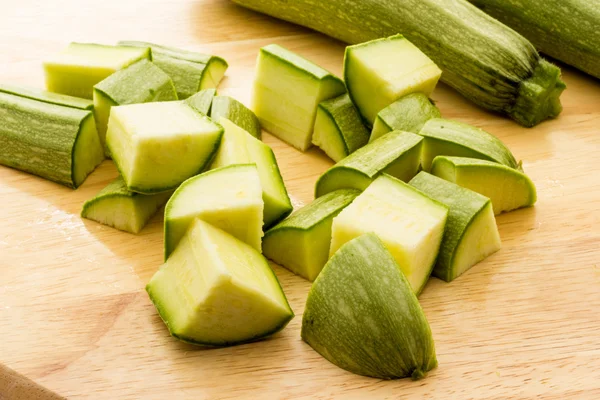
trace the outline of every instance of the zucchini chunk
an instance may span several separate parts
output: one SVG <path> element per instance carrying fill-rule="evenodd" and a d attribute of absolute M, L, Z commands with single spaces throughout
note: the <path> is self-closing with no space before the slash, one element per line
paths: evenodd
<path fill-rule="evenodd" d="M 424 193 L 393 177 L 383 173 L 373 183 L 333 220 L 330 252 L 331 256 L 345 243 L 365 233 L 373 232 L 378 235 L 394 257 L 409 282 L 416 295 L 421 293 L 433 269 L 440 247 L 448 214 L 448 207 L 437 201 L 430 198 Z"/>
<path fill-rule="evenodd" d="M 111 108 L 107 133 L 107 146 L 129 190 L 144 194 L 151 194 L 174 189 L 187 179 L 203 171 L 210 163 L 219 146 L 223 129 L 208 118 L 200 114 L 184 103 L 171 101 L 115 106 Z"/>
<path fill-rule="evenodd" d="M 119 41 L 120 45 L 151 48 L 152 52 L 152 61 L 160 68 L 170 76 L 174 83 L 177 93 L 179 99 L 185 99 L 201 90 L 205 89 L 216 88 L 223 78 L 228 67 L 228 63 L 224 59 L 220 57 L 174 48 L 146 42 L 134 41 Z"/>
<path fill-rule="evenodd" d="M 102 147 L 99 140 L 92 111 L 54 104 L 50 102 L 33 100 L 30 96 L 25 97 L 0 91 L 0 164 L 27 172 L 72 188 L 77 188 L 104 158 Z"/>
<path fill-rule="evenodd" d="M 343 188 L 353 188 L 363 191 L 378 176 L 382 173 L 386 173 L 407 182 L 418 173 L 420 164 L 421 150 L 423 140 L 421 136 L 407 132 L 393 131 L 370 143 L 338 162 L 318 178 L 315 188 L 315 197 L 319 197 L 330 192 Z"/>
<path fill-rule="evenodd" d="M 115 46 L 87 43 L 71 43 L 67 48 L 43 63 L 46 80 L 46 86 L 49 91 L 88 99 L 93 99 L 93 86 L 117 71 L 143 59 L 152 60 L 150 49 L 146 47 L 139 48 L 128 46 Z"/>
<path fill-rule="evenodd" d="M 311 287 L 303 316 L 301 338 L 326 359 L 341 368 L 357 374 L 383 379 L 409 378 L 418 379 L 437 366 L 435 347 L 430 327 L 423 311 L 406 278 L 394 258 L 375 234 L 367 233 L 346 243 L 335 253 Z"/>
<path fill-rule="evenodd" d="M 314 281 L 329 258 L 329 247 L 331 240 L 331 227 L 333 218 L 337 215 L 357 197 L 360 191 L 353 189 L 340 189 L 323 196 L 295 212 L 289 217 L 278 224 L 265 233 L 262 246 L 263 254 L 268 258 L 282 266 L 310 281 Z"/>
<path fill-rule="evenodd" d="M 491 199 L 495 215 L 496 214 L 534 205 L 537 199 L 536 187 L 532 180 L 522 172 L 497 163 L 470 158 L 437 156 L 434 160 L 431 171 L 432 174 L 481 194 Z"/>
<path fill-rule="evenodd" d="M 440 118 L 441 114 L 439 110 L 427 96 L 421 93 L 415 93 L 404 96 L 379 112 L 374 124 L 370 139 L 372 141 L 391 131 L 396 130 L 418 133 L 427 121 L 434 118 Z"/>
<path fill-rule="evenodd" d="M 213 101 L 217 93 L 216 89 L 212 88 L 210 89 L 204 89 L 191 96 L 184 100 L 185 103 L 194 109 L 198 112 L 206 116 L 209 116 L 212 107 Z"/>
<path fill-rule="evenodd" d="M 422 168 L 426 171 L 430 171 L 432 162 L 435 157 L 439 155 L 443 155 L 476 158 L 496 162 L 507 166 L 511 168 L 519 168 L 519 165 L 511 152 L 502 141 L 485 131 L 467 124 L 444 119 L 437 118 L 429 120 L 424 126 L 418 134 L 424 137 L 422 157 Z"/>
<path fill-rule="evenodd" d="M 372 126 L 379 112 L 403 96 L 417 92 L 430 96 L 440 78 L 442 72 L 433 61 L 402 35 L 396 35 L 390 37 L 346 47 L 344 63 L 344 78 L 351 98 L 365 120 Z"/>
<path fill-rule="evenodd" d="M 210 116 L 214 121 L 218 121 L 222 118 L 226 118 L 256 138 L 261 140 L 261 128 L 259 120 L 253 112 L 240 102 L 228 96 L 216 96 L 213 101 Z"/>
<path fill-rule="evenodd" d="M 321 102 L 318 106 L 315 123 L 312 143 L 320 148 L 333 160 L 337 162 L 367 144 L 369 137 L 369 133 L 363 124 L 359 114 L 347 93 L 335 98 Z"/>
<path fill-rule="evenodd" d="M 200 218 L 231 234 L 260 252 L 261 248 L 263 208 L 262 193 L 259 176 L 255 165 L 238 164 L 209 171 L 189 179 L 182 184 L 172 195 L 165 208 L 164 226 L 165 260 L 171 255 L 195 218 Z"/>
<path fill-rule="evenodd" d="M 196 218 L 172 255 L 155 274 L 145 288 L 173 337 L 196 345 L 228 346 L 257 340 L 273 334 L 283 329 L 294 315 L 277 278 L 264 257 L 254 249 L 226 232 Z"/>
<path fill-rule="evenodd" d="M 106 134 L 111 107 L 121 105 L 161 101 L 177 100 L 177 95 L 172 81 L 169 76 L 149 60 L 142 60 L 114 73 L 94 86 L 93 92 L 94 112 L 98 133 L 106 154 L 108 156 L 106 145 Z"/>
<path fill-rule="evenodd" d="M 448 218 L 439 254 L 432 275 L 447 282 L 454 280 L 473 266 L 501 248 L 501 242 L 490 199 L 477 193 L 441 179 L 422 171 L 408 183 L 433 199 L 447 206 L 449 210 Z"/>
<path fill-rule="evenodd" d="M 85 110 L 94 110 L 94 105 L 92 100 L 60 94 L 34 88 L 23 87 L 4 84 L 0 84 L 0 92 L 14 95 L 51 104 Z"/>
<path fill-rule="evenodd" d="M 252 106 L 263 128 L 285 142 L 302 151 L 306 151 L 310 147 L 318 103 L 322 101 L 336 97 L 346 92 L 343 81 L 329 72 L 298 55 L 280 46 L 272 44 L 261 48 L 257 62 L 257 71 L 254 83 Z"/>
<path fill-rule="evenodd" d="M 262 188 L 264 205 L 264 227 L 267 229 L 289 215 L 293 209 L 274 154 L 271 148 L 226 118 L 222 117 L 219 121 L 225 130 L 221 144 L 213 163 L 211 169 L 217 168 L 234 164 L 255 164 L 259 174 Z"/>
<path fill-rule="evenodd" d="M 99 192 L 95 197 L 85 202 L 81 214 L 83 218 L 89 219 L 115 228 L 124 231 L 136 234 L 140 232 L 150 219 L 167 201 L 172 193 L 170 192 L 165 192 L 153 195 L 143 195 L 129 191 L 126 186 L 124 180 L 120 176 L 113 181 Z"/>

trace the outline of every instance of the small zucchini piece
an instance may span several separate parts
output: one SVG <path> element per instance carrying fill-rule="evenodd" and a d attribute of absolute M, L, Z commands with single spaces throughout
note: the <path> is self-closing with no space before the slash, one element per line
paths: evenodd
<path fill-rule="evenodd" d="M 106 146 L 106 134 L 111 107 L 121 105 L 161 101 L 177 100 L 177 96 L 172 79 L 153 63 L 147 60 L 142 60 L 114 73 L 94 86 L 93 94 L 94 108 L 94 113 L 99 136 L 107 156 L 109 156 Z"/>
<path fill-rule="evenodd" d="M 45 73 L 46 83 L 48 91 L 89 99 L 93 99 L 93 86 L 117 71 L 143 59 L 152 60 L 150 49 L 146 46 L 139 48 L 128 46 L 116 46 L 86 43 L 71 43 L 68 47 L 58 54 L 43 63 Z"/>
<path fill-rule="evenodd" d="M 273 334 L 283 329 L 294 315 L 276 276 L 263 256 L 253 248 L 226 232 L 199 219 L 195 219 L 173 254 L 155 274 L 146 287 L 148 294 L 173 337 L 192 344 L 214 346 L 229 346 L 257 340 Z"/>
<path fill-rule="evenodd" d="M 72 188 L 77 188 L 104 158 L 97 132 L 92 111 L 59 105 L 48 102 L 35 100 L 29 96 L 25 97 L 0 91 L 0 164 L 27 172 Z"/>
<path fill-rule="evenodd" d="M 153 57 L 153 62 L 171 77 L 174 83 L 177 93 L 179 99 L 185 99 L 203 89 L 216 88 L 221 81 L 228 67 L 228 63 L 221 57 L 204 54 L 171 47 L 146 42 L 134 41 L 120 41 L 118 44 L 137 47 L 147 47 L 151 48 Z"/>
<path fill-rule="evenodd" d="M 213 100 L 210 116 L 214 121 L 218 121 L 222 118 L 225 118 L 232 122 L 256 138 L 261 140 L 261 128 L 259 120 L 254 113 L 243 104 L 232 97 L 226 96 L 216 96 Z"/>
<path fill-rule="evenodd" d="M 314 281 L 329 258 L 329 247 L 331 240 L 331 227 L 333 218 L 337 215 L 357 197 L 360 191 L 353 189 L 340 189 L 323 196 L 295 212 L 290 216 L 266 232 L 262 242 L 263 255 L 282 266 L 310 281 Z"/>
<path fill-rule="evenodd" d="M 263 209 L 262 193 L 259 175 L 255 165 L 236 164 L 203 173 L 187 180 L 173 193 L 165 208 L 164 226 L 165 260 L 171 255 L 195 218 L 199 218 L 222 229 L 260 252 L 261 248 Z"/>
<path fill-rule="evenodd" d="M 367 144 L 369 137 L 369 132 L 363 124 L 359 114 L 347 93 L 336 98 L 324 101 L 319 104 L 317 111 L 312 142 L 319 147 L 333 160 L 337 162 Z"/>
<path fill-rule="evenodd" d="M 326 70 L 298 55 L 278 45 L 272 44 L 260 49 L 257 64 L 256 75 L 254 83 L 252 107 L 263 128 L 285 142 L 302 151 L 306 151 L 312 144 L 312 137 L 318 104 L 324 100 L 330 99 L 342 95 L 346 91 L 343 81 Z"/>
<path fill-rule="evenodd" d="M 93 198 L 85 202 L 80 216 L 115 228 L 124 231 L 136 234 L 140 232 L 150 219 L 167 201 L 172 193 L 166 192 L 153 195 L 143 195 L 129 191 L 126 186 L 124 180 L 120 176 L 105 187 Z"/>
<path fill-rule="evenodd" d="M 454 121 L 438 118 L 429 120 L 424 126 L 418 134 L 424 137 L 422 159 L 422 168 L 426 171 L 430 171 L 432 162 L 435 157 L 439 155 L 466 157 L 482 159 L 499 163 L 515 169 L 519 168 L 519 165 L 511 152 L 503 142 L 494 136 L 483 130 L 470 125 Z"/>
<path fill-rule="evenodd" d="M 411 378 L 418 379 L 437 366 L 437 361 L 434 342 L 428 321 L 401 268 L 376 234 L 367 233 L 344 244 L 330 259 L 310 289 L 302 321 L 301 335 L 303 340 L 325 358 L 337 366 L 356 374 L 383 379 Z"/>
<path fill-rule="evenodd" d="M 526 175 L 520 171 L 498 163 L 470 158 L 438 156 L 434 160 L 431 171 L 432 174 L 490 198 L 493 206 L 494 214 L 496 214 L 534 205 L 537 199 L 536 187 L 532 180 Z"/>
<path fill-rule="evenodd" d="M 372 181 L 382 173 L 386 173 L 404 181 L 408 181 L 415 176 L 419 169 L 423 137 L 407 132 L 393 131 L 366 145 L 334 165 L 319 178 L 315 187 L 315 197 L 319 197 L 335 190 L 346 188 L 354 188 L 362 191 L 370 185 Z"/>
<path fill-rule="evenodd" d="M 0 92 L 14 95 L 51 104 L 85 110 L 94 110 L 94 105 L 92 100 L 60 94 L 34 88 L 23 87 L 4 84 L 0 84 Z"/>
<path fill-rule="evenodd" d="M 470 190 L 464 188 L 422 171 L 408 183 L 430 197 L 448 207 L 449 212 L 444 235 L 437 260 L 432 275 L 447 282 L 454 280 L 476 264 L 497 251 L 501 248 L 501 242 L 490 199 Z"/>
<path fill-rule="evenodd" d="M 217 93 L 216 89 L 212 88 L 210 89 L 204 89 L 191 96 L 184 100 L 185 103 L 194 109 L 198 112 L 206 116 L 209 116 L 212 107 L 213 101 Z"/>
<path fill-rule="evenodd" d="M 129 190 L 144 194 L 152 194 L 174 189 L 187 179 L 203 171 L 210 163 L 219 146 L 223 130 L 220 126 L 182 102 L 172 101 L 115 106 L 111 108 L 107 134 L 107 143 L 110 153 L 118 168 Z"/>
<path fill-rule="evenodd" d="M 448 214 L 448 207 L 437 201 L 411 186 L 387 174 L 382 174 L 374 182 L 333 220 L 330 252 L 331 256 L 345 243 L 365 233 L 373 232 L 378 235 L 396 260 L 402 271 L 410 283 L 413 290 L 417 295 L 421 293 L 433 269 L 440 247 Z"/>
<path fill-rule="evenodd" d="M 373 141 L 385 134 L 391 131 L 396 130 L 418 133 L 426 122 L 434 118 L 440 118 L 441 114 L 439 110 L 427 96 L 421 93 L 414 93 L 402 97 L 379 112 L 375 121 L 369 141 Z"/>

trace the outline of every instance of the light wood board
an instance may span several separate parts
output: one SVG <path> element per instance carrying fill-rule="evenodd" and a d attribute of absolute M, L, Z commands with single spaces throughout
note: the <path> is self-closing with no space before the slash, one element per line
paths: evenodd
<path fill-rule="evenodd" d="M 423 381 L 384 381 L 352 375 L 330 364 L 299 339 L 299 328 L 309 283 L 280 267 L 274 267 L 297 316 L 283 332 L 263 342 L 222 349 L 200 349 L 172 340 L 143 289 L 162 261 L 162 217 L 158 214 L 138 237 L 79 218 L 80 206 L 117 175 L 111 162 L 105 161 L 77 191 L 0 166 L 0 361 L 61 395 L 77 399 L 384 398 L 484 399 L 533 398 L 547 399 L 600 398 L 600 100 L 600 82 L 564 66 L 564 78 L 569 87 L 562 97 L 564 112 L 559 118 L 529 130 L 478 109 L 442 84 L 433 95 L 444 116 L 467 122 L 492 132 L 507 143 L 537 185 L 539 198 L 537 206 L 500 216 L 498 220 L 504 248 L 449 285 L 433 278 L 420 298 L 435 336 L 439 366 Z M 257 50 L 268 43 L 279 43 L 340 74 L 344 45 L 318 34 L 238 8 L 225 0 L 178 1 L 174 0 L 27 1 L 2 1 L 0 20 L 0 81 L 37 86 L 43 84 L 40 62 L 72 41 L 113 43 L 121 39 L 147 40 L 225 56 L 231 66 L 219 91 L 248 103 Z M 311 201 L 315 179 L 332 164 L 318 149 L 303 154 L 265 134 L 265 141 L 273 147 L 295 206 Z"/>

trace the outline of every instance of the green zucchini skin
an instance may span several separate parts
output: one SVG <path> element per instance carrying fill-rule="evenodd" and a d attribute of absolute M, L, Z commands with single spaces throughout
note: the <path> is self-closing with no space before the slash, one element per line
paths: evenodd
<path fill-rule="evenodd" d="M 0 92 L 10 94 L 35 100 L 47 103 L 79 109 L 86 110 L 93 110 L 94 106 L 92 100 L 61 94 L 33 88 L 22 87 L 5 84 L 0 84 Z"/>
<path fill-rule="evenodd" d="M 96 130 L 92 111 L 63 106 L 1 92 L 0 98 L 0 164 L 27 172 L 72 188 L 77 188 L 87 176 L 104 158 L 99 139 Z M 77 151 L 80 144 L 85 147 Z M 82 155 L 82 160 L 77 155 Z"/>
<path fill-rule="evenodd" d="M 254 112 L 245 106 L 245 105 L 233 98 L 228 96 L 215 96 L 212 102 L 212 106 L 210 112 L 210 117 L 217 122 L 223 117 L 228 119 L 258 139 L 261 139 L 261 132 L 262 134 L 260 123 Z"/>
<path fill-rule="evenodd" d="M 198 112 L 206 116 L 209 116 L 212 106 L 214 100 L 217 95 L 216 89 L 213 88 L 209 89 L 205 89 L 200 91 L 184 100 L 184 102 Z"/>
<path fill-rule="evenodd" d="M 540 51 L 577 68 L 595 77 L 600 78 L 600 12 L 600 3 L 593 0 L 514 0 L 510 1 L 502 0 L 468 0 L 483 11 L 517 31 L 533 43 Z"/>
<path fill-rule="evenodd" d="M 522 36 L 491 17 L 464 0 L 335 0 L 316 2 L 309 0 L 296 0 L 291 8 L 288 0 L 232 0 L 238 4 L 257 11 L 311 28 L 348 43 L 358 43 L 401 33 L 433 60 L 443 71 L 442 80 L 479 106 L 508 116 L 524 126 L 531 127 L 549 118 L 556 117 L 562 110 L 559 98 L 565 86 L 560 77 L 560 69 L 540 58 L 533 45 Z"/>

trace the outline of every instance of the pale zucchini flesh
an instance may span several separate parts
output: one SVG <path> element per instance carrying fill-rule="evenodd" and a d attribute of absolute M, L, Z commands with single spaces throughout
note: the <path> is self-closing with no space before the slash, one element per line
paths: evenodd
<path fill-rule="evenodd" d="M 240 102 L 229 96 L 216 96 L 213 101 L 210 116 L 214 121 L 218 121 L 222 118 L 226 118 L 256 138 L 261 139 L 261 128 L 259 120 L 253 112 Z"/>
<path fill-rule="evenodd" d="M 394 130 L 398 130 L 410 132 L 418 134 L 422 127 L 428 120 L 441 117 L 440 111 L 426 95 L 422 93 L 414 93 L 402 97 L 379 112 L 375 120 L 369 141 L 373 141 L 385 134 Z"/>
<path fill-rule="evenodd" d="M 363 124 L 359 114 L 347 93 L 336 98 L 324 101 L 319 104 L 317 111 L 312 142 L 319 147 L 333 160 L 337 162 L 365 145 L 369 139 L 369 133 Z"/>
<path fill-rule="evenodd" d="M 151 60 L 152 56 L 148 47 L 139 48 L 128 46 L 115 46 L 87 43 L 71 43 L 67 48 L 44 63 L 44 68 L 47 88 L 49 91 L 88 99 L 93 99 L 93 86 L 117 71 L 143 59 Z"/>
<path fill-rule="evenodd" d="M 326 359 L 341 368 L 357 374 L 383 379 L 392 379 L 408 377 L 415 379 L 423 378 L 426 373 L 437 366 L 435 347 L 429 324 L 421 307 L 408 282 L 394 258 L 375 234 L 368 233 L 348 242 L 335 253 L 311 287 L 303 316 L 301 338 Z"/>
<path fill-rule="evenodd" d="M 319 197 L 332 191 L 344 188 L 354 188 L 362 191 L 378 176 L 382 173 L 387 173 L 406 182 L 416 175 L 420 165 L 422 137 L 408 132 L 393 131 L 370 143 L 343 159 L 328 170 L 318 179 L 315 188 L 315 197 Z"/>
<path fill-rule="evenodd" d="M 314 281 L 329 258 L 329 245 L 331 241 L 331 226 L 333 218 L 354 200 L 360 191 L 353 189 L 342 189 L 330 193 L 315 200 L 311 203 L 296 211 L 290 216 L 266 232 L 262 244 L 263 254 L 273 261 L 310 281 Z"/>
<path fill-rule="evenodd" d="M 258 172 L 255 165 L 245 165 L 238 164 L 216 169 L 188 179 L 174 192 L 165 208 L 164 229 L 165 253 L 165 261 L 171 255 L 194 219 L 199 218 L 227 232 L 260 252 L 261 248 L 263 209 L 262 191 Z"/>
<path fill-rule="evenodd" d="M 252 107 L 263 128 L 285 142 L 302 151 L 306 151 L 312 144 L 312 137 L 317 107 L 321 101 L 336 97 L 345 92 L 345 87 L 343 82 L 329 72 L 296 54 L 278 45 L 269 45 L 262 48 L 259 53 L 253 92 Z"/>
<path fill-rule="evenodd" d="M 224 129 L 182 102 L 155 102 L 111 107 L 107 135 L 107 142 L 110 153 L 126 183 L 129 190 L 144 194 L 151 194 L 174 189 L 185 180 L 201 172 L 209 165 L 217 150 Z"/>
<path fill-rule="evenodd" d="M 382 174 L 374 182 L 333 220 L 330 252 L 331 256 L 345 243 L 366 233 L 372 232 L 379 236 L 395 259 L 416 294 L 421 293 L 433 269 L 440 247 L 448 214 L 448 207 L 430 198 L 425 194 L 403 182 L 386 174 Z"/>
<path fill-rule="evenodd" d="M 34 88 L 24 87 L 5 84 L 0 84 L 0 92 L 14 95 L 51 104 L 86 110 L 93 110 L 94 105 L 92 100 L 60 94 Z"/>
<path fill-rule="evenodd" d="M 128 191 L 123 179 L 120 176 L 104 188 L 93 198 L 85 202 L 81 214 L 82 217 L 88 219 L 113 227 L 120 230 L 136 234 L 140 232 L 150 219 L 169 199 L 171 192 L 166 192 L 153 195 L 143 195 Z"/>
<path fill-rule="evenodd" d="M 494 214 L 496 214 L 534 205 L 537 199 L 536 187 L 532 180 L 522 172 L 497 163 L 470 158 L 437 156 L 434 160 L 431 171 L 434 175 L 479 193 L 491 199 Z"/>
<path fill-rule="evenodd" d="M 228 346 L 257 340 L 275 333 L 284 328 L 294 315 L 276 277 L 263 256 L 254 249 L 224 231 L 196 218 L 173 254 L 155 274 L 145 288 L 172 335 L 180 340 L 194 344 L 213 346 Z"/>
<path fill-rule="evenodd" d="M 213 101 L 217 93 L 216 89 L 212 88 L 210 89 L 204 89 L 193 95 L 184 100 L 186 104 L 187 104 L 198 112 L 209 117 L 212 106 Z"/>
<path fill-rule="evenodd" d="M 448 282 L 454 280 L 476 264 L 497 251 L 501 248 L 501 242 L 490 199 L 470 190 L 464 188 L 422 171 L 408 183 L 430 197 L 448 207 L 449 212 L 444 235 L 437 260 L 432 275 Z"/>
<path fill-rule="evenodd" d="M 104 158 L 102 149 L 98 137 L 92 111 L 58 105 L 6 93 L 0 91 L 0 154 L 0 164 L 24 171 L 76 189 Z"/>

